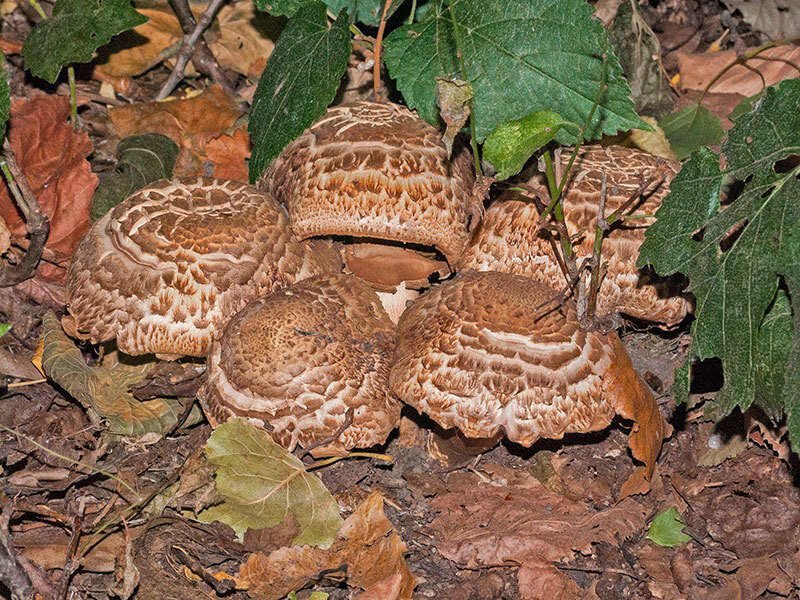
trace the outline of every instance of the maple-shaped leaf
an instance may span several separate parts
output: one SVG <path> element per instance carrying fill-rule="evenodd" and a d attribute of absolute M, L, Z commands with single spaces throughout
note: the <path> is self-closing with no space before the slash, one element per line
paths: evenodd
<path fill-rule="evenodd" d="M 345 72 L 350 51 L 349 25 L 346 12 L 342 12 L 330 28 L 328 29 L 325 5 L 317 1 L 304 3 L 289 22 L 280 37 L 261 77 L 253 99 L 249 122 L 253 148 L 250 164 L 250 181 L 254 182 L 272 159 L 278 155 L 284 146 L 301 134 L 315 120 L 324 114 L 327 107 L 333 99 Z"/>
<path fill-rule="evenodd" d="M 800 153 L 800 80 L 789 80 L 769 89 L 753 111 L 738 118 L 722 145 L 723 168 L 719 156 L 706 149 L 695 152 L 670 185 L 671 191 L 662 204 L 640 250 L 639 266 L 651 264 L 660 275 L 682 272 L 690 279 L 689 290 L 696 296 L 696 319 L 692 326 L 693 337 L 690 358 L 721 358 L 725 382 L 716 399 L 724 414 L 738 406 L 745 409 L 754 402 L 775 414 L 774 406 L 781 406 L 789 415 L 789 431 L 794 444 L 800 443 L 800 300 L 800 167 L 793 158 Z M 791 350 L 772 351 L 776 339 L 787 341 L 791 324 Z M 688 373 L 684 368 L 675 387 L 686 394 Z M 794 325 L 781 292 L 785 290 L 794 314 Z"/>
<path fill-rule="evenodd" d="M 242 418 L 237 418 L 217 427 L 206 444 L 206 452 L 209 460 L 216 468 L 216 489 L 226 502 L 199 513 L 199 519 L 204 522 L 220 521 L 229 525 L 241 536 L 248 529 L 261 529 L 277 525 L 292 513 L 302 529 L 292 544 L 317 546 L 324 549 L 330 547 L 343 522 L 337 503 L 318 477 L 308 471 L 301 461 L 272 440 L 268 433 Z"/>
<path fill-rule="evenodd" d="M 386 40 L 385 60 L 391 76 L 395 78 L 407 104 L 432 124 L 437 124 L 436 95 L 436 78 L 458 75 L 471 83 L 474 93 L 474 113 L 477 141 L 481 141 L 500 124 L 519 119 L 537 110 L 553 110 L 566 120 L 583 124 L 592 108 L 602 81 L 605 32 L 601 24 L 592 18 L 593 8 L 582 0 L 435 0 L 421 22 L 396 29 Z M 591 139 L 623 129 L 650 128 L 635 113 L 619 63 L 610 44 L 606 48 L 606 90 L 584 137 Z M 575 140 L 575 134 L 563 128 L 556 139 L 564 142 Z"/>
<path fill-rule="evenodd" d="M 83 63 L 91 61 L 96 50 L 110 41 L 113 36 L 144 23 L 147 19 L 132 7 L 129 0 L 57 0 L 51 17 L 37 25 L 26 38 L 23 47 L 23 55 L 26 68 L 34 75 L 51 83 L 55 82 L 62 68 L 72 63 Z"/>
<path fill-rule="evenodd" d="M 132 385 L 143 380 L 153 364 L 125 364 L 118 362 L 111 366 L 92 367 L 87 365 L 81 352 L 65 334 L 57 318 L 52 312 L 47 312 L 42 319 L 43 333 L 42 368 L 46 376 L 58 385 L 83 406 L 93 423 L 107 422 L 110 435 L 141 436 L 147 433 L 163 433 L 172 427 L 183 413 L 183 408 L 178 400 L 169 398 L 160 398 L 144 401 L 137 400 L 130 391 Z M 186 421 L 187 425 L 199 422 L 200 416 L 195 407 Z"/>

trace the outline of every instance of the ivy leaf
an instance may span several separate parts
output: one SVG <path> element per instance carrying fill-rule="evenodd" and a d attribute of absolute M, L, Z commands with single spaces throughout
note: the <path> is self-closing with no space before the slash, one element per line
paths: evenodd
<path fill-rule="evenodd" d="M 670 147 L 678 160 L 682 160 L 698 149 L 717 144 L 723 139 L 724 135 L 721 125 L 720 119 L 712 115 L 706 108 L 693 104 L 675 113 L 666 116 L 658 123 L 670 142 Z"/>
<path fill-rule="evenodd" d="M 725 414 L 737 406 L 744 410 L 754 402 L 774 414 L 779 406 L 789 414 L 789 433 L 793 444 L 800 444 L 800 398 L 797 394 L 800 366 L 800 274 L 800 166 L 779 162 L 800 152 L 800 80 L 789 80 L 769 89 L 753 111 L 739 117 L 722 145 L 725 168 L 720 169 L 720 158 L 708 149 L 696 151 L 671 184 L 671 191 L 656 214 L 657 222 L 648 229 L 638 262 L 641 267 L 650 262 L 659 274 L 666 275 L 679 271 L 690 277 L 689 289 L 697 300 L 690 359 L 721 358 L 725 383 L 715 399 Z M 726 207 L 720 206 L 724 182 L 738 182 L 742 189 Z M 790 335 L 785 301 L 778 291 L 782 281 L 795 318 Z"/>
<path fill-rule="evenodd" d="M 91 61 L 96 50 L 110 41 L 113 36 L 142 24 L 149 20 L 131 7 L 130 0 L 56 0 L 51 18 L 38 24 L 27 37 L 23 46 L 23 55 L 26 68 L 34 75 L 51 83 L 55 82 L 62 67 L 75 63 L 83 63 Z"/>
<path fill-rule="evenodd" d="M 550 111 L 537 111 L 521 119 L 499 125 L 487 138 L 483 147 L 483 158 L 491 163 L 498 172 L 497 179 L 504 180 L 520 172 L 527 161 L 536 151 L 551 140 L 564 125 L 574 125 L 565 120 L 557 113 Z"/>
<path fill-rule="evenodd" d="M 173 140 L 165 135 L 153 133 L 142 135 L 130 136 L 120 141 L 117 148 L 118 163 L 115 172 L 101 175 L 99 184 L 93 197 L 90 215 L 93 221 L 100 219 L 104 214 L 135 191 L 158 179 L 171 177 L 179 149 Z"/>
<path fill-rule="evenodd" d="M 591 109 L 602 79 L 605 32 L 601 24 L 592 18 L 593 9 L 582 0 L 436 0 L 422 22 L 398 28 L 387 38 L 385 58 L 390 75 L 395 78 L 408 105 L 430 123 L 437 124 L 435 88 L 435 77 L 451 78 L 455 75 L 466 79 L 474 89 L 474 114 L 477 141 L 481 142 L 500 124 L 521 118 L 537 110 L 554 110 L 570 121 L 584 123 Z M 609 45 L 607 50 L 606 72 L 607 89 L 585 136 L 593 140 L 604 133 L 615 134 L 619 129 L 650 128 L 635 113 L 619 62 Z M 574 133 L 561 130 L 558 139 L 565 142 L 575 140 Z M 458 49 L 463 60 L 464 74 L 459 64 Z"/>
<path fill-rule="evenodd" d="M 140 436 L 150 432 L 160 434 L 171 428 L 182 414 L 183 408 L 178 400 L 170 398 L 158 398 L 146 401 L 138 401 L 130 391 L 132 385 L 141 381 L 152 367 L 152 363 L 138 364 L 128 364 L 118 363 L 112 366 L 91 367 L 86 364 L 81 352 L 64 333 L 57 318 L 52 312 L 47 312 L 42 319 L 43 331 L 42 369 L 46 376 L 61 387 L 82 405 L 93 423 L 108 422 L 108 433 L 113 435 Z M 195 407 L 186 422 L 186 426 L 199 422 L 201 413 Z"/>
<path fill-rule="evenodd" d="M 241 536 L 248 529 L 260 529 L 277 525 L 291 512 L 301 527 L 299 535 L 291 542 L 295 545 L 313 545 L 324 549 L 329 548 L 342 524 L 338 505 L 330 493 L 316 476 L 306 471 L 305 465 L 297 458 L 273 441 L 267 432 L 258 428 L 244 418 L 235 418 L 216 428 L 205 445 L 209 461 L 216 467 L 216 489 L 226 502 L 199 513 L 199 519 L 204 522 L 220 521 L 229 525 Z"/>
<path fill-rule="evenodd" d="M 652 522 L 648 532 L 648 538 L 658 545 L 668 547 L 677 547 L 689 541 L 691 537 L 681 531 L 685 524 L 682 518 L 675 508 L 671 507 L 658 515 Z"/>
<path fill-rule="evenodd" d="M 315 1 L 303 4 L 289 22 L 280 37 L 260 79 L 254 98 L 248 126 L 253 145 L 252 157 L 249 165 L 251 182 L 255 181 L 261 173 L 283 148 L 322 115 L 334 97 L 346 68 L 350 52 L 349 26 L 346 12 L 342 12 L 328 30 L 325 4 Z"/>

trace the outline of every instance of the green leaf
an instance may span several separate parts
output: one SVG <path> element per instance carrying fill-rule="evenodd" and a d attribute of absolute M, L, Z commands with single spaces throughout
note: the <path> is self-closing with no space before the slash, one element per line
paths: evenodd
<path fill-rule="evenodd" d="M 685 524 L 682 518 L 675 508 L 671 507 L 658 515 L 652 522 L 648 532 L 648 538 L 656 544 L 661 546 L 670 547 L 678 547 L 689 541 L 691 537 L 681 531 Z"/>
<path fill-rule="evenodd" d="M 127 137 L 120 142 L 117 149 L 118 162 L 116 170 L 112 173 L 101 175 L 99 184 L 93 197 L 90 215 L 93 221 L 100 219 L 104 214 L 135 191 L 158 179 L 171 177 L 179 149 L 170 137 L 160 134 L 146 134 Z"/>
<path fill-rule="evenodd" d="M 788 167 L 778 161 L 800 153 L 800 80 L 789 80 L 769 89 L 753 111 L 738 118 L 722 145 L 725 168 L 720 170 L 720 158 L 706 148 L 694 153 L 671 184 L 671 191 L 660 208 L 640 250 L 639 266 L 651 263 L 660 275 L 681 271 L 691 280 L 688 290 L 696 296 L 696 310 L 690 359 L 721 358 L 725 383 L 715 399 L 724 414 L 738 406 L 745 410 L 754 402 L 774 415 L 779 407 L 789 414 L 791 443 L 800 444 L 799 398 L 800 332 L 800 188 L 800 168 L 791 162 Z M 786 302 L 778 291 L 782 281 L 794 315 L 791 333 Z M 726 183 L 737 182 L 737 187 L 729 187 L 729 206 L 720 206 Z"/>
<path fill-rule="evenodd" d="M 334 97 L 346 68 L 350 52 L 349 26 L 346 13 L 341 13 L 329 30 L 327 26 L 325 5 L 317 1 L 304 4 L 286 26 L 263 72 L 255 94 L 249 121 L 249 130 L 254 148 L 250 164 L 250 179 L 253 183 L 281 150 L 323 114 Z"/>
<path fill-rule="evenodd" d="M 11 328 L 12 326 L 9 324 L 0 323 L 0 337 L 4 336 Z"/>
<path fill-rule="evenodd" d="M 6 129 L 10 114 L 10 88 L 7 80 L 7 76 L 5 66 L 5 59 L 2 62 L 2 68 L 0 68 L 0 141 L 5 135 Z"/>
<path fill-rule="evenodd" d="M 169 398 L 158 398 L 146 401 L 138 401 L 129 390 L 132 385 L 141 381 L 154 363 L 138 364 L 125 364 L 117 362 L 114 366 L 89 367 L 85 362 L 82 353 L 63 332 L 58 319 L 51 311 L 43 316 L 43 339 L 42 368 L 47 377 L 60 386 L 83 406 L 93 423 L 108 422 L 108 433 L 113 435 L 140 436 L 149 433 L 163 433 L 174 425 L 184 410 L 179 401 Z M 201 416 L 196 407 L 186 421 L 186 426 L 199 422 Z"/>
<path fill-rule="evenodd" d="M 734 108 L 729 115 L 729 118 L 733 121 L 739 118 L 739 117 L 752 111 L 755 105 L 763 96 L 764 92 L 763 91 L 755 95 L 742 99 Z"/>
<path fill-rule="evenodd" d="M 720 120 L 703 107 L 693 104 L 683 109 L 665 117 L 658 123 L 668 139 L 672 150 L 678 160 L 682 160 L 695 151 L 706 146 L 718 144 L 724 136 Z"/>
<path fill-rule="evenodd" d="M 550 141 L 563 126 L 572 124 L 553 111 L 537 111 L 521 119 L 502 124 L 495 129 L 487 138 L 483 147 L 483 158 L 491 163 L 498 172 L 496 177 L 500 180 L 504 180 L 520 172 L 527 161 L 537 150 Z"/>
<path fill-rule="evenodd" d="M 521 118 L 537 110 L 554 110 L 570 121 L 584 123 L 594 103 L 602 76 L 605 32 L 600 23 L 592 18 L 592 8 L 582 0 L 449 0 L 437 0 L 422 22 L 397 28 L 386 40 L 385 60 L 391 76 L 395 79 L 408 105 L 432 124 L 437 124 L 435 78 L 457 75 L 470 83 L 475 93 L 474 108 L 477 141 L 481 142 L 500 124 Z M 636 114 L 617 58 L 609 46 L 606 81 L 608 88 L 585 136 L 589 139 L 631 128 L 650 129 Z M 575 134 L 561 130 L 558 141 L 575 140 Z M 461 72 L 457 53 L 459 45 L 465 73 Z"/>
<path fill-rule="evenodd" d="M 324 0 L 327 9 L 334 14 L 339 14 L 342 9 L 346 10 L 349 15 L 359 22 L 369 26 L 379 26 L 384 4 L 383 0 Z M 256 6 L 261 10 L 276 16 L 294 17 L 298 10 L 307 0 L 256 0 Z M 387 13 L 387 20 L 403 2 L 403 0 L 393 0 Z"/>
<path fill-rule="evenodd" d="M 75 63 L 83 63 L 91 61 L 96 50 L 110 41 L 113 36 L 142 24 L 149 20 L 131 7 L 130 0 L 56 0 L 51 18 L 37 25 L 26 38 L 23 47 L 23 55 L 26 68 L 34 75 L 51 83 L 55 82 L 62 67 Z"/>
<path fill-rule="evenodd" d="M 248 529 L 260 529 L 277 525 L 291 512 L 297 520 L 302 530 L 292 543 L 296 545 L 313 545 L 324 549 L 329 548 L 342 524 L 338 505 L 318 477 L 308 472 L 300 460 L 273 441 L 267 432 L 242 418 L 237 418 L 217 427 L 206 444 L 206 452 L 209 460 L 216 468 L 216 489 L 226 502 L 200 513 L 199 517 L 202 522 L 220 521 L 229 525 L 241 536 Z"/>

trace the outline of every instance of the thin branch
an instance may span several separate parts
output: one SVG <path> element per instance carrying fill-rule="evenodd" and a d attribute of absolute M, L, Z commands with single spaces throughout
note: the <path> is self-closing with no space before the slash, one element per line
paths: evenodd
<path fill-rule="evenodd" d="M 3 149 L 5 156 L 4 170 L 11 190 L 26 222 L 26 228 L 29 235 L 29 245 L 23 258 L 16 266 L 4 265 L 0 271 L 0 287 L 7 287 L 15 285 L 32 277 L 41 258 L 50 229 L 49 219 L 40 209 L 32 190 L 24 174 L 18 164 L 13 149 L 6 138 L 3 143 Z"/>
<path fill-rule="evenodd" d="M 12 600 L 31 600 L 34 596 L 34 590 L 29 577 L 17 559 L 13 544 L 11 540 L 8 526 L 13 510 L 8 502 L 0 515 L 0 581 L 11 593 Z"/>
<path fill-rule="evenodd" d="M 181 49 L 177 57 L 175 67 L 156 97 L 157 100 L 162 100 L 168 96 L 183 78 L 186 65 L 190 59 L 198 71 L 210 77 L 215 83 L 219 84 L 229 96 L 235 97 L 236 93 L 235 89 L 222 70 L 202 36 L 211 24 L 217 12 L 225 0 L 213 0 L 196 22 L 187 0 L 169 0 L 170 5 L 178 18 L 184 33 Z"/>
<path fill-rule="evenodd" d="M 596 222 L 594 243 L 593 246 L 593 261 L 590 280 L 588 301 L 586 313 L 586 317 L 590 322 L 594 320 L 598 294 L 601 283 L 601 262 L 602 244 L 604 237 L 610 228 L 609 222 L 605 218 L 605 209 L 607 198 L 607 174 L 604 168 L 602 172 L 601 189 L 601 193 Z"/>
<path fill-rule="evenodd" d="M 381 84 L 381 77 L 380 73 L 382 61 L 382 43 L 385 31 L 387 14 L 393 0 L 385 0 L 379 27 L 374 47 L 373 82 L 373 91 L 376 101 L 382 101 L 382 97 L 380 92 Z"/>

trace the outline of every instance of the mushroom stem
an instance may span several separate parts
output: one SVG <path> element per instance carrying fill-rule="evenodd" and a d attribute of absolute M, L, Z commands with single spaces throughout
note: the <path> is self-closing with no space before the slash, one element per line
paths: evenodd
<path fill-rule="evenodd" d="M 5 155 L 3 170 L 18 206 L 26 221 L 26 226 L 30 239 L 27 250 L 22 260 L 14 268 L 6 264 L 0 272 L 0 287 L 9 287 L 24 281 L 32 276 L 41 258 L 50 229 L 49 218 L 41 211 L 34 194 L 24 174 L 18 164 L 13 150 L 7 138 L 3 143 L 3 148 Z"/>

